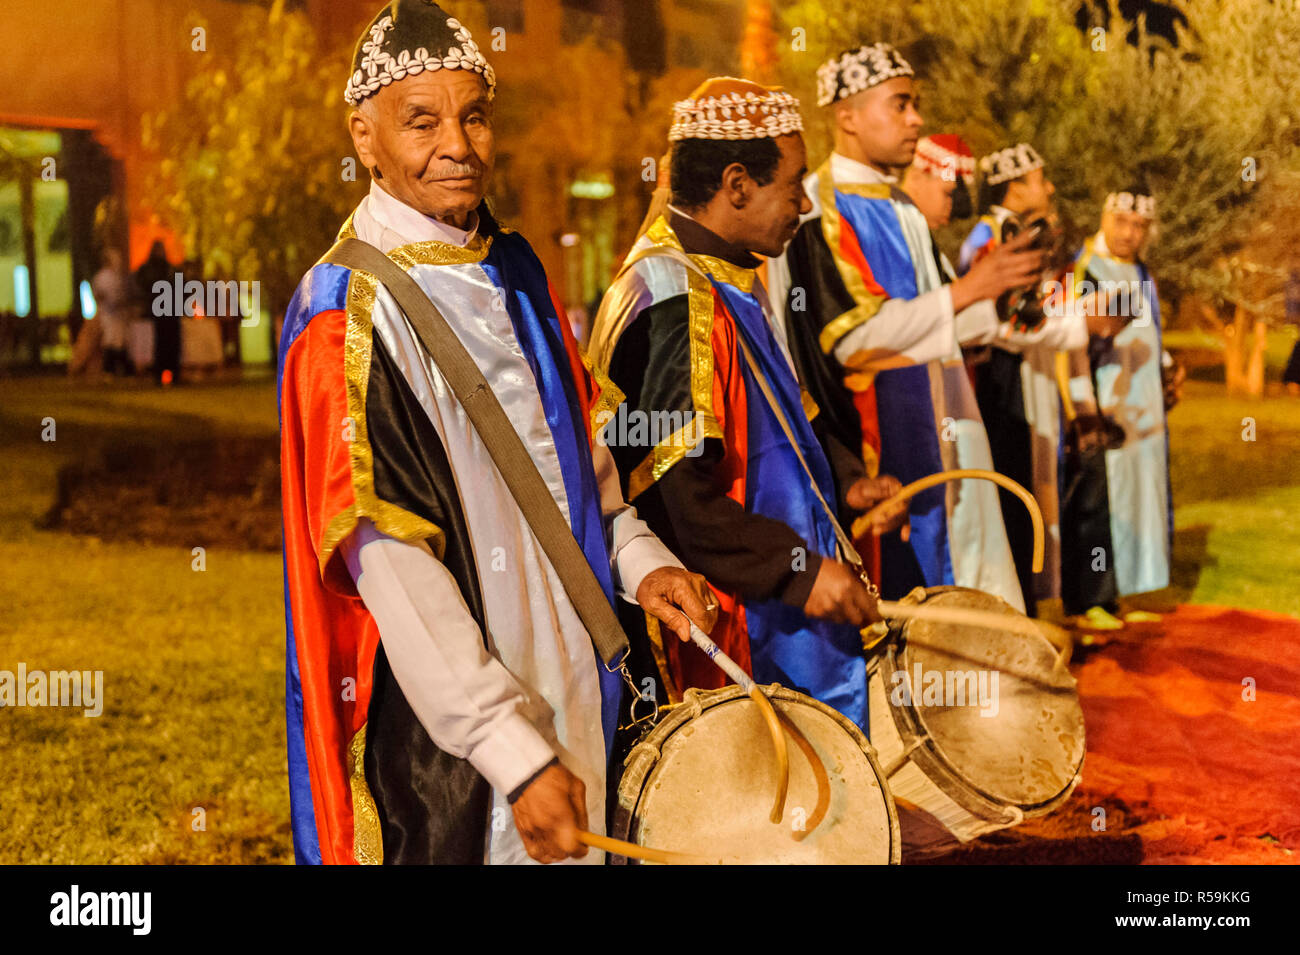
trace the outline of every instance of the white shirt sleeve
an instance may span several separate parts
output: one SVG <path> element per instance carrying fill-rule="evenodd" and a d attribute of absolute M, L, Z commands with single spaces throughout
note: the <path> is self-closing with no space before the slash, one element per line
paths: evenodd
<path fill-rule="evenodd" d="M 991 299 L 979 300 L 955 315 L 956 332 L 959 344 L 966 347 L 991 344 L 997 339 L 1000 325 L 997 314 L 995 302 Z"/>
<path fill-rule="evenodd" d="M 652 571 L 664 566 L 679 567 L 684 566 L 638 516 L 634 507 L 624 501 L 613 455 L 603 442 L 597 441 L 593 448 L 593 463 L 600 493 L 602 512 L 611 561 L 611 570 L 616 589 L 628 602 L 636 603 L 635 595 L 645 577 Z"/>
<path fill-rule="evenodd" d="M 1083 349 L 1074 349 L 1067 352 L 1067 364 L 1069 377 L 1068 384 L 1069 396 L 1076 409 L 1076 414 L 1089 414 L 1098 412 L 1097 401 L 1092 379 L 1088 353 Z"/>
<path fill-rule="evenodd" d="M 1044 346 L 1058 350 L 1072 350 L 1087 347 L 1089 337 L 1085 317 L 1081 310 L 1071 308 L 1063 312 L 1047 312 L 1044 321 L 1037 329 L 1027 332 L 1015 330 L 1010 323 L 1003 323 L 998 330 L 998 341 L 1015 349 L 1026 346 Z"/>
<path fill-rule="evenodd" d="M 903 356 L 912 363 L 920 364 L 952 357 L 955 349 L 955 321 L 950 286 L 944 285 L 909 300 L 891 298 L 885 301 L 873 316 L 841 337 L 833 348 L 834 357 L 847 368 Z"/>
<path fill-rule="evenodd" d="M 791 281 L 790 271 L 786 252 L 779 256 L 767 260 L 766 279 L 764 283 L 772 308 L 772 312 L 777 321 L 783 328 L 788 329 L 788 318 L 786 314 L 786 307 Z"/>
<path fill-rule="evenodd" d="M 519 710 L 526 692 L 505 666 L 486 649 L 480 629 L 470 612 L 451 573 L 424 544 L 412 545 L 386 536 L 364 517 L 340 548 L 364 604 L 375 619 L 389 664 L 407 701 L 434 743 L 450 754 L 468 760 L 498 792 L 509 794 L 557 756 L 550 745 Z"/>

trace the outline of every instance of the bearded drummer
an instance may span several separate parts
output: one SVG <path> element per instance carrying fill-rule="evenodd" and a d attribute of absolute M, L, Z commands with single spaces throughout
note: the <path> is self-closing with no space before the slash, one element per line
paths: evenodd
<path fill-rule="evenodd" d="M 669 203 L 636 243 L 605 297 L 593 327 L 590 355 L 627 398 L 602 435 L 613 451 L 625 495 L 652 529 L 691 570 L 706 576 L 721 607 L 713 640 L 760 683 L 776 682 L 803 691 L 867 727 L 865 666 L 860 629 L 880 620 L 874 596 L 852 566 L 836 558 L 836 529 L 828 506 L 864 510 L 900 488 L 895 478 L 867 478 L 859 455 L 844 449 L 828 457 L 821 442 L 835 449 L 797 375 L 757 270 L 763 256 L 779 256 L 811 205 L 801 185 L 807 169 L 798 102 L 789 93 L 741 79 L 711 78 L 674 107 L 670 133 Z M 654 646 L 673 693 L 683 687 L 719 687 L 726 679 L 695 646 L 668 639 Z M 880 533 L 903 524 L 906 508 L 897 506 L 878 519 Z"/>

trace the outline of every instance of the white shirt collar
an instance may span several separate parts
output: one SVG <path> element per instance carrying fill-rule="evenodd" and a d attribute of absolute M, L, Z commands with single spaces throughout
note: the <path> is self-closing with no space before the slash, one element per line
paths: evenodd
<path fill-rule="evenodd" d="M 1108 258 L 1113 258 L 1105 239 L 1104 232 L 1100 229 L 1094 238 L 1093 245 L 1093 250 L 1094 254 Z"/>
<path fill-rule="evenodd" d="M 1000 224 L 1011 218 L 1016 216 L 1016 213 L 1000 205 L 994 204 L 990 206 L 990 212 L 998 223 Z"/>
<path fill-rule="evenodd" d="M 830 162 L 832 177 L 835 182 L 849 184 L 887 184 L 894 185 L 898 183 L 898 177 L 881 173 L 873 167 L 833 151 Z"/>
<path fill-rule="evenodd" d="M 378 182 L 372 181 L 370 191 L 354 213 L 353 224 L 360 238 L 377 246 L 385 252 L 402 245 L 427 241 L 438 241 L 462 247 L 468 244 L 476 234 L 478 226 L 477 211 L 471 211 L 467 224 L 469 229 L 462 230 L 423 214 L 385 191 Z"/>

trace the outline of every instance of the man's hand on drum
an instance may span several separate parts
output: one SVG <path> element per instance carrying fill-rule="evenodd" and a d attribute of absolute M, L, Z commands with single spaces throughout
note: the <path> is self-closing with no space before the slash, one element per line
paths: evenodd
<path fill-rule="evenodd" d="M 862 627 L 881 621 L 876 602 L 856 572 L 848 566 L 828 557 L 823 559 L 809 596 L 803 609 L 809 616 L 847 623 Z"/>
<path fill-rule="evenodd" d="M 665 566 L 650 572 L 639 585 L 636 595 L 637 603 L 685 642 L 690 642 L 690 625 L 692 621 L 706 634 L 711 632 L 717 617 L 718 605 L 704 577 L 679 567 Z"/>
<path fill-rule="evenodd" d="M 588 821 L 585 798 L 585 784 L 557 761 L 542 771 L 523 791 L 512 806 L 515 823 L 529 856 L 541 863 L 552 863 L 568 858 L 580 858 L 586 855 L 587 847 L 578 841 L 577 831 L 587 829 Z"/>
<path fill-rule="evenodd" d="M 874 478 L 862 478 L 853 483 L 845 496 L 846 504 L 855 511 L 865 512 L 891 497 L 903 488 L 899 479 L 891 475 L 881 475 Z M 909 506 L 907 501 L 898 501 L 873 516 L 870 527 L 872 534 L 881 535 L 901 528 L 901 539 L 907 541 L 910 534 L 910 525 L 908 521 Z"/>

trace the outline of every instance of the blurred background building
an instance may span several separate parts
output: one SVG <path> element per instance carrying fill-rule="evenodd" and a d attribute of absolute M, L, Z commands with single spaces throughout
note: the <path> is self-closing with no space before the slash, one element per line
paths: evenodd
<path fill-rule="evenodd" d="M 150 113 L 184 110 L 187 82 L 224 56 L 240 24 L 271 13 L 272 0 L 11 0 L 6 6 L 0 54 L 8 66 L 0 80 L 0 366 L 50 365 L 66 361 L 81 322 L 95 311 L 88 285 L 105 244 L 126 249 L 129 267 L 138 266 L 158 239 L 176 264 L 206 251 L 187 247 L 180 224 L 158 209 L 148 183 L 161 158 L 141 142 Z M 567 304 L 579 311 L 603 291 L 654 187 L 643 161 L 663 154 L 668 105 L 708 72 L 736 70 L 745 19 L 745 0 L 446 0 L 444 7 L 468 24 L 500 75 L 499 162 L 494 201 L 501 218 L 529 237 Z M 348 51 L 380 0 L 285 0 L 285 10 L 306 15 L 323 49 Z M 259 363 L 271 359 L 271 335 L 245 333 L 227 346 L 227 358 Z M 364 181 L 348 191 L 350 203 L 360 197 Z M 321 234 L 318 251 L 323 252 L 333 235 Z M 665 88 L 665 77 L 681 77 L 675 88 Z"/>

